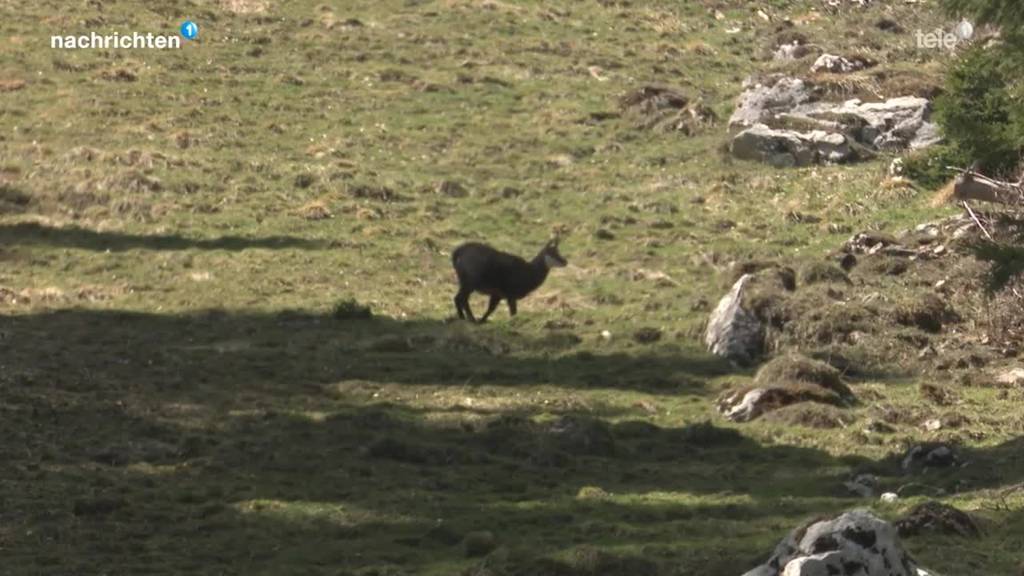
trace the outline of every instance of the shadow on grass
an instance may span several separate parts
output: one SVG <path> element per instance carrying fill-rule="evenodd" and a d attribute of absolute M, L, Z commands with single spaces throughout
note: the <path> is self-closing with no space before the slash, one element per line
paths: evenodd
<path fill-rule="evenodd" d="M 254 248 L 271 249 L 321 249 L 326 247 L 326 243 L 314 240 L 285 236 L 255 237 L 225 236 L 211 239 L 189 238 L 178 235 L 137 235 L 118 232 L 101 232 L 75 227 L 53 228 L 34 223 L 0 224 L 0 245 L 44 245 L 58 247 L 117 252 L 135 249 L 160 250 L 179 250 L 192 249 L 237 251 Z"/>
<path fill-rule="evenodd" d="M 670 574 L 681 565 L 692 573 L 741 573 L 763 558 L 785 531 L 810 514 L 837 510 L 851 503 L 841 497 L 841 480 L 865 462 L 812 449 L 760 443 L 736 431 L 701 423 L 662 428 L 643 421 L 605 422 L 601 410 L 519 404 L 512 408 L 415 407 L 374 398 L 382 390 L 392 397 L 464 392 L 477 383 L 529 388 L 539 383 L 574 390 L 597 388 L 705 395 L 704 378 L 728 372 L 718 361 L 682 353 L 554 354 L 573 347 L 564 337 L 531 339 L 497 327 L 385 320 L 350 322 L 306 313 L 165 315 L 72 310 L 21 316 L 0 316 L 0 454 L 6 463 L 2 542 L 16 573 L 158 572 L 171 573 L 456 574 L 482 559 L 468 556 L 463 540 L 474 531 L 490 531 L 509 555 L 488 560 L 510 574 L 592 574 L 597 561 L 603 574 Z M 612 551 L 602 557 L 578 550 L 587 544 Z"/>
<path fill-rule="evenodd" d="M 13 424 L 30 431 L 8 477 L 16 495 L 8 500 L 8 520 L 17 528 L 6 549 L 25 551 L 22 566 L 45 562 L 56 568 L 82 573 L 117 569 L 130 573 L 148 566 L 162 572 L 364 574 L 453 574 L 482 560 L 467 556 L 465 538 L 473 532 L 489 531 L 509 555 L 495 559 L 508 574 L 593 574 L 592 562 L 603 563 L 602 574 L 670 574 L 679 566 L 705 573 L 740 573 L 764 558 L 784 532 L 808 515 L 836 511 L 850 504 L 832 493 L 847 463 L 814 450 L 780 446 L 766 447 L 733 431 L 703 425 L 668 428 L 631 424 L 612 427 L 610 445 L 586 445 L 560 431 L 558 426 L 501 418 L 474 426 L 437 424 L 416 411 L 394 406 L 343 407 L 324 420 L 267 410 L 245 413 L 222 410 L 203 426 L 192 425 L 209 406 L 175 407 L 188 414 L 176 424 L 161 423 L 161 410 L 146 415 L 142 406 L 96 403 L 94 415 L 84 405 L 21 414 Z M 581 558 L 588 546 L 606 551 L 597 558 Z M 777 473 L 794 467 L 806 471 L 803 476 Z M 623 562 L 640 572 L 620 570 Z"/>
<path fill-rule="evenodd" d="M 485 385 L 514 386 L 525 383 L 584 389 L 604 388 L 667 394 L 703 394 L 705 378 L 732 373 L 733 369 L 722 360 L 692 350 L 645 347 L 634 353 L 572 352 L 579 344 L 578 337 L 557 330 L 538 338 L 521 335 L 503 325 L 484 326 L 428 320 L 400 321 L 384 318 L 369 320 L 339 320 L 330 316 L 305 313 L 228 313 L 215 310 L 183 316 L 96 310 L 64 310 L 31 315 L 0 317 L 0 328 L 16 336 L 0 342 L 9 356 L 22 358 L 24 367 L 57 361 L 71 372 L 86 370 L 115 382 L 142 377 L 164 389 L 188 393 L 199 385 L 217 381 L 232 386 L 240 384 L 279 394 L 301 393 L 304 386 L 318 386 L 343 380 L 410 385 L 473 386 Z"/>

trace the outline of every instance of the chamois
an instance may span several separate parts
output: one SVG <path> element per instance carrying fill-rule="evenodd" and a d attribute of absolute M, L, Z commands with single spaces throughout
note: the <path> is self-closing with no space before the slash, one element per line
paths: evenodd
<path fill-rule="evenodd" d="M 488 309 L 478 322 L 484 323 L 502 299 L 506 299 L 511 317 L 517 314 L 517 301 L 525 297 L 539 287 L 545 280 L 551 268 L 566 266 L 567 262 L 558 251 L 558 238 L 548 242 L 532 260 L 528 262 L 520 257 L 500 251 L 485 244 L 473 242 L 463 244 L 453 251 L 452 260 L 459 283 L 459 289 L 454 301 L 459 318 L 476 321 L 469 304 L 470 295 L 474 292 L 490 295 Z"/>

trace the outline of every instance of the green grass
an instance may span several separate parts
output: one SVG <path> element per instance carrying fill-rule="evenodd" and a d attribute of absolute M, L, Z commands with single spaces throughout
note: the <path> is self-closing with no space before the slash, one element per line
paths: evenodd
<path fill-rule="evenodd" d="M 821 430 L 766 421 L 730 426 L 713 413 L 717 394 L 753 376 L 705 354 L 698 337 L 708 309 L 728 286 L 733 261 L 816 259 L 862 228 L 898 230 L 943 213 L 927 207 L 925 193 L 883 190 L 884 163 L 783 171 L 732 161 L 723 154 L 724 122 L 694 136 L 639 130 L 617 109 L 620 96 L 647 83 L 675 85 L 727 119 L 744 76 L 773 65 L 750 60 L 769 51 L 776 30 L 742 2 L 514 2 L 461 0 L 383 2 L 267 2 L 267 11 L 237 15 L 215 1 L 0 4 L 0 80 L 25 80 L 24 88 L 0 94 L 0 479 L 0 555 L 11 574 L 508 574 L 583 573 L 740 574 L 764 559 L 785 532 L 809 517 L 865 505 L 892 519 L 922 497 L 889 506 L 849 498 L 840 484 L 856 471 L 874 471 L 892 488 L 908 482 L 893 459 L 911 442 L 937 436 L 908 423 L 891 435 L 864 434 L 864 423 L 882 406 L 937 412 L 919 399 L 916 376 L 853 383 L 865 403 L 849 412 L 849 428 Z M 1024 422 L 996 389 L 965 388 L 960 407 L 971 423 L 954 434 L 969 450 L 971 466 L 922 479 L 991 522 L 980 542 L 922 535 L 907 542 L 922 564 L 948 574 L 1006 573 L 1014 568 L 1024 521 L 1019 493 L 998 494 L 1024 477 L 1017 453 Z M 452 322 L 450 250 L 462 240 L 481 239 L 526 256 L 557 230 L 568 260 L 511 320 L 502 308 L 485 327 Z M 935 76 L 943 58 L 912 49 L 913 36 L 881 33 L 871 24 L 890 10 L 909 29 L 940 21 L 921 7 L 878 7 L 798 25 L 816 42 L 842 49 L 864 48 L 895 69 Z M 50 51 L 49 34 L 80 30 L 173 32 L 186 16 L 200 24 L 200 39 L 177 51 Z M 560 418 L 610 432 L 611 445 L 585 446 L 557 432 Z M 486 557 L 466 557 L 461 541 L 475 531 L 492 531 L 498 547 Z M 817 3 L 771 2 L 772 17 L 805 17 Z M 469 195 L 455 198 L 436 191 L 440 180 L 458 181 Z M 643 345 L 632 337 L 641 328 L 661 329 L 660 341 Z M 308 221 L 301 215 L 314 201 L 333 217 Z M 369 305 L 373 320 L 336 313 Z M 793 211 L 821 217 L 822 223 L 794 223 Z M 671 276 L 671 283 L 647 279 L 639 270 Z M 107 79 L 123 68 L 135 81 Z"/>

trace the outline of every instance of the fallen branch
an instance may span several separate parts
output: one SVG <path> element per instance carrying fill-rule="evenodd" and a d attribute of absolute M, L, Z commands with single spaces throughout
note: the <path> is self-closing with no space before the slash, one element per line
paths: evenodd
<path fill-rule="evenodd" d="M 1015 183 L 1000 181 L 985 176 L 972 170 L 965 170 L 956 178 L 954 188 L 954 198 L 961 201 L 974 200 L 1013 205 L 1024 204 L 1024 189 L 1021 182 Z"/>
<path fill-rule="evenodd" d="M 991 235 L 970 207 L 969 203 L 965 199 L 961 203 L 975 223 L 981 230 L 989 241 L 993 241 L 993 237 Z"/>

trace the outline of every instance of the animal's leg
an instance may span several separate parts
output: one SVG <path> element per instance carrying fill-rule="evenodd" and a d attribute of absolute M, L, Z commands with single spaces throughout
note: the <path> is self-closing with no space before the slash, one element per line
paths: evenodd
<path fill-rule="evenodd" d="M 487 318 L 491 315 L 498 305 L 501 299 L 499 296 L 492 295 L 490 298 L 487 310 L 481 318 L 480 323 L 486 322 Z"/>
<path fill-rule="evenodd" d="M 470 307 L 469 298 L 472 291 L 460 288 L 460 292 L 455 297 L 456 306 L 460 309 L 460 318 L 467 318 L 471 321 L 476 321 Z M 462 316 L 464 312 L 465 316 Z"/>
<path fill-rule="evenodd" d="M 454 297 L 454 303 L 456 308 L 457 314 L 460 319 L 465 319 L 465 314 L 463 310 L 462 303 L 460 299 L 461 292 Z"/>
<path fill-rule="evenodd" d="M 511 316 L 515 316 L 517 313 L 517 304 L 516 300 L 509 298 L 507 302 L 509 310 Z"/>

